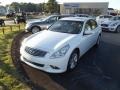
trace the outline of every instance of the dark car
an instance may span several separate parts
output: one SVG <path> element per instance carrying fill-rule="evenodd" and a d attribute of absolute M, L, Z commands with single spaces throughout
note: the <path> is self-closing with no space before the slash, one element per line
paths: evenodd
<path fill-rule="evenodd" d="M 31 22 L 29 22 L 27 23 L 25 28 L 26 30 L 26 32 L 30 32 L 35 33 L 48 28 L 50 26 L 55 22 L 60 19 L 66 17 L 70 17 L 73 15 L 51 15 L 45 18 L 35 20 Z"/>
<path fill-rule="evenodd" d="M 24 16 L 16 16 L 14 20 L 15 23 L 17 24 L 22 23 L 26 23 L 26 17 Z"/>
<path fill-rule="evenodd" d="M 0 26 L 4 26 L 5 24 L 4 20 L 2 19 L 0 19 Z"/>
<path fill-rule="evenodd" d="M 10 18 L 15 17 L 15 13 L 8 13 L 7 15 L 6 13 L 6 18 Z"/>

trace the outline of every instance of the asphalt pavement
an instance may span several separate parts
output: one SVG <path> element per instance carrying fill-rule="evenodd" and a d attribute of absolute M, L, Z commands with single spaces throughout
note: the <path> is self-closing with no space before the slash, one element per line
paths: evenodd
<path fill-rule="evenodd" d="M 40 89 L 41 90 L 62 90 L 66 89 L 67 90 L 120 90 L 120 32 L 119 34 L 117 33 L 103 32 L 102 35 L 100 46 L 96 48 L 96 47 L 91 48 L 79 61 L 79 63 L 77 67 L 71 72 L 64 73 L 62 74 L 52 74 L 41 71 L 28 66 L 29 65 L 23 64 L 23 66 L 26 72 L 31 79 L 35 84 L 39 85 Z M 38 88 L 37 90 L 39 90 Z"/>

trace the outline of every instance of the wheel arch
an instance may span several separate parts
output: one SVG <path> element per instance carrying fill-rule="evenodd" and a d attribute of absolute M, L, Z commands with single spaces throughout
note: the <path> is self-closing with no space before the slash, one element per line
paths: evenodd
<path fill-rule="evenodd" d="M 40 29 L 41 31 L 41 27 L 37 25 L 35 25 L 31 27 L 31 32 L 33 28 L 36 27 Z"/>
<path fill-rule="evenodd" d="M 74 48 L 72 52 L 77 51 L 77 52 L 79 56 L 80 59 L 80 50 L 77 46 L 75 49 Z"/>

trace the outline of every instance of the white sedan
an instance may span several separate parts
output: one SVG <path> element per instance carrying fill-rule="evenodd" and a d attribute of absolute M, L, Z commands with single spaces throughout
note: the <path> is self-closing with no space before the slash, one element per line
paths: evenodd
<path fill-rule="evenodd" d="M 120 32 L 120 16 L 115 16 L 110 19 L 106 21 L 102 22 L 101 26 L 103 31 L 109 31 L 116 32 Z"/>
<path fill-rule="evenodd" d="M 99 27 L 94 19 L 89 18 L 71 17 L 67 17 L 69 18 L 65 18 L 61 19 L 55 23 L 47 30 L 42 31 L 32 35 L 27 38 L 23 40 L 22 45 L 20 49 L 21 57 L 21 61 L 22 61 L 30 66 L 47 72 L 54 73 L 61 73 L 67 71 L 67 70 L 70 71 L 75 68 L 81 56 L 86 53 L 89 49 L 95 45 L 99 45 L 99 42 L 101 34 L 101 27 Z"/>

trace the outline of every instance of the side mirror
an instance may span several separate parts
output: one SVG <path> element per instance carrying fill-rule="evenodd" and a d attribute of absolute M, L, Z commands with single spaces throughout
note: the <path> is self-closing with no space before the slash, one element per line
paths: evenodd
<path fill-rule="evenodd" d="M 92 34 L 92 31 L 88 30 L 85 30 L 84 35 L 88 35 Z"/>
<path fill-rule="evenodd" d="M 49 23 L 51 21 L 47 20 L 46 19 L 46 23 Z"/>

